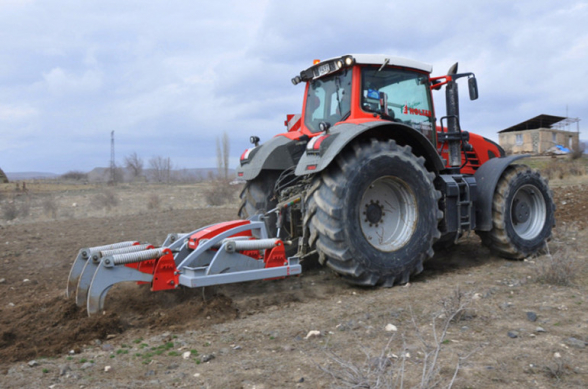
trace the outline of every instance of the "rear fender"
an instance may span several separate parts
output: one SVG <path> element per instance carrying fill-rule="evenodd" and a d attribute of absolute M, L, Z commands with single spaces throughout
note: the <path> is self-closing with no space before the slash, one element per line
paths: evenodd
<path fill-rule="evenodd" d="M 475 176 L 477 184 L 476 221 L 476 230 L 483 231 L 490 231 L 492 228 L 492 205 L 495 189 L 498 182 L 503 173 L 510 164 L 515 161 L 530 156 L 528 155 L 514 155 L 508 157 L 491 159 L 486 162 L 476 171 Z"/>
<path fill-rule="evenodd" d="M 418 131 L 404 124 L 387 122 L 370 122 L 362 124 L 344 123 L 332 127 L 329 131 L 329 136 L 322 141 L 318 152 L 310 153 L 306 150 L 298 162 L 295 173 L 298 176 L 317 173 L 325 169 L 345 147 L 357 139 L 364 138 L 374 138 L 383 140 L 392 139 L 402 146 L 411 145 L 414 155 L 423 156 L 426 160 L 425 166 L 431 171 L 437 172 L 444 169 L 444 163 L 430 140 Z"/>
<path fill-rule="evenodd" d="M 237 175 L 240 179 L 251 180 L 257 177 L 262 170 L 283 170 L 295 166 L 304 150 L 308 139 L 307 137 L 303 137 L 298 140 L 293 140 L 283 136 L 276 136 L 263 144 L 248 150 L 241 156 L 240 165 L 237 169 Z"/>

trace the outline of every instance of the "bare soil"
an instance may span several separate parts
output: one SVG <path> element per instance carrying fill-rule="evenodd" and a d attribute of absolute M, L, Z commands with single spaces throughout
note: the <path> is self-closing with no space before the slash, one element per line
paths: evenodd
<path fill-rule="evenodd" d="M 558 229 L 549 245 L 550 253 L 522 261 L 508 261 L 491 255 L 475 235 L 464 238 L 457 246 L 439 252 L 408 285 L 386 289 L 364 289 L 350 286 L 325 268 L 309 265 L 300 277 L 271 281 L 263 281 L 190 290 L 186 289 L 153 293 L 145 285 L 119 284 L 108 293 L 104 315 L 91 318 L 63 293 L 70 268 L 79 248 L 132 239 L 160 244 L 169 232 L 186 232 L 207 224 L 236 218 L 236 202 L 226 206 L 208 208 L 200 199 L 204 186 L 153 186 L 129 185 L 112 189 L 120 201 L 109 209 L 93 206 L 94 195 L 105 188 L 74 185 L 66 188 L 28 186 L 28 193 L 14 198 L 12 183 L 0 187 L 0 203 L 30 201 L 29 214 L 0 224 L 0 387 L 178 387 L 233 388 L 347 387 L 341 377 L 356 368 L 366 376 L 377 374 L 404 378 L 406 388 L 419 384 L 428 349 L 422 342 L 440 347 L 436 377 L 446 385 L 451 381 L 460 357 L 469 356 L 461 361 L 454 384 L 457 388 L 588 387 L 588 280 L 586 270 L 588 234 L 588 183 L 579 179 L 572 184 L 553 185 Z M 572 258 L 575 278 L 570 286 L 537 282 L 547 263 L 564 255 Z M 468 305 L 448 326 L 445 338 L 435 344 L 432 322 L 441 323 L 450 306 L 462 301 Z M 160 208 L 147 210 L 148 197 L 156 194 L 162 199 Z M 51 197 L 59 211 L 49 215 L 41 201 Z M 373 364 L 380 357 L 388 361 L 380 372 Z M 320 331 L 317 336 L 307 336 L 311 330 Z"/>

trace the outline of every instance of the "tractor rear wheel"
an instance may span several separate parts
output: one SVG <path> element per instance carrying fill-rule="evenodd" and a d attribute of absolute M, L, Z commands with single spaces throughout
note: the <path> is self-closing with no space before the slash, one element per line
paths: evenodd
<path fill-rule="evenodd" d="M 276 207 L 278 202 L 274 191 L 274 187 L 280 175 L 281 171 L 264 170 L 255 178 L 247 182 L 240 195 L 241 201 L 238 214 L 240 218 L 245 219 L 258 214 L 263 215 Z M 291 244 L 285 244 L 286 253 L 288 257 L 296 254 L 297 248 L 297 240 L 292 240 L 290 234 L 283 228 L 280 233 L 280 237 L 283 241 L 293 241 Z M 269 237 L 276 237 L 277 233 L 277 215 L 273 213 L 266 217 L 265 222 Z"/>
<path fill-rule="evenodd" d="M 551 236 L 554 219 L 555 207 L 551 192 L 546 182 L 538 172 L 525 165 L 510 165 L 502 175 L 495 190 L 492 207 L 493 223 L 492 231 L 477 231 L 483 242 L 491 251 L 503 257 L 511 259 L 522 259 L 536 253 L 545 247 L 547 239 Z"/>
<path fill-rule="evenodd" d="M 253 180 L 247 181 L 240 195 L 241 202 L 238 213 L 239 217 L 243 219 L 247 219 L 252 216 L 257 215 L 263 215 L 268 211 L 276 207 L 277 201 L 274 191 L 274 186 L 279 176 L 280 172 L 276 171 L 264 170 Z M 265 219 L 269 237 L 275 237 L 277 232 L 276 224 L 277 218 L 276 214 L 271 214 Z"/>
<path fill-rule="evenodd" d="M 439 238 L 438 222 L 443 215 L 438 207 L 439 193 L 433 185 L 434 174 L 427 171 L 424 158 L 415 156 L 409 147 L 398 146 L 393 140 L 379 141 L 373 139 L 369 142 L 358 143 L 341 153 L 329 168 L 316 177 L 306 200 L 306 209 L 311 215 L 308 221 L 309 235 L 309 244 L 314 244 L 319 254 L 319 261 L 325 264 L 354 284 L 392 286 L 398 283 L 406 283 L 411 275 L 420 273 L 423 269 L 423 261 L 433 255 L 432 243 Z"/>
<path fill-rule="evenodd" d="M 263 171 L 253 180 L 247 181 L 240 195 L 240 199 L 241 201 L 238 214 L 241 219 L 246 219 L 257 214 L 263 214 L 272 209 L 277 205 L 273 189 L 276 181 L 279 175 L 279 172 L 269 171 Z M 273 228 L 275 232 L 275 221 L 274 219 Z"/>

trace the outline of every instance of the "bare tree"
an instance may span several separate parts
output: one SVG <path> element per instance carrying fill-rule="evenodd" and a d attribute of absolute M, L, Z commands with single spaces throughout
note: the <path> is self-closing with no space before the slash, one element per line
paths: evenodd
<path fill-rule="evenodd" d="M 217 177 L 221 177 L 222 173 L 222 169 L 223 159 L 221 145 L 220 139 L 217 136 L 216 141 L 216 147 L 217 167 Z"/>
<path fill-rule="evenodd" d="M 137 178 L 141 176 L 143 172 L 144 163 L 142 158 L 139 157 L 136 152 L 133 152 L 132 154 L 126 157 L 125 158 L 125 167 L 131 171 L 133 178 Z"/>
<path fill-rule="evenodd" d="M 154 181 L 161 182 L 169 183 L 170 182 L 172 167 L 171 159 L 169 157 L 165 158 L 160 156 L 153 156 L 149 161 L 150 173 Z"/>
<path fill-rule="evenodd" d="M 224 175 L 224 179 L 227 180 L 228 178 L 229 161 L 229 157 L 230 145 L 228 136 L 226 132 L 226 130 L 223 134 L 222 144 L 223 148 L 223 159 Z"/>
<path fill-rule="evenodd" d="M 229 138 L 226 132 L 223 132 L 222 141 L 222 149 L 221 146 L 221 140 L 217 136 L 216 142 L 217 162 L 218 178 L 223 177 L 226 181 L 228 178 L 229 161 L 229 157 L 230 147 Z"/>

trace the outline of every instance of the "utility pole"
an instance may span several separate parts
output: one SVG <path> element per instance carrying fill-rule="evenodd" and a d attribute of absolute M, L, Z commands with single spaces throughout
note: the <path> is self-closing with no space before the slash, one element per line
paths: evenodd
<path fill-rule="evenodd" d="M 115 161 L 115 154 L 114 131 L 115 130 L 111 131 L 111 148 L 110 169 L 110 183 L 113 185 L 117 184 L 115 178 L 116 180 L 115 172 L 116 168 Z"/>

